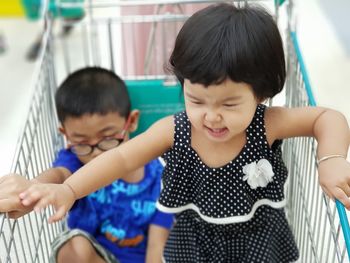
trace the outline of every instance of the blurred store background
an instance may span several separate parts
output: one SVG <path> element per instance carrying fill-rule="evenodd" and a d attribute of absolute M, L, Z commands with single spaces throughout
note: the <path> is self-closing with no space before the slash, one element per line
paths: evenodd
<path fill-rule="evenodd" d="M 317 103 L 322 106 L 330 106 L 344 113 L 350 121 L 350 90 L 349 86 L 350 70 L 350 31 L 348 27 L 350 20 L 348 13 L 350 9 L 350 1 L 344 0 L 310 0 L 306 1 L 295 0 L 294 7 L 296 18 L 298 36 Z M 15 152 L 16 144 L 26 117 L 29 105 L 34 81 L 32 77 L 35 70 L 35 59 L 28 59 L 28 55 L 35 40 L 43 29 L 43 22 L 39 20 L 29 21 L 24 15 L 24 11 L 20 0 L 0 0 L 0 160 L 0 175 L 10 171 L 12 159 Z"/>

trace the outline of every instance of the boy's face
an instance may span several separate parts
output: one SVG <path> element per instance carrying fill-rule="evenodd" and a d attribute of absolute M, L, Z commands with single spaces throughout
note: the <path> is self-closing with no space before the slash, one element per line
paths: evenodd
<path fill-rule="evenodd" d="M 70 147 L 80 145 L 89 145 L 93 146 L 91 153 L 77 156 L 81 162 L 85 164 L 103 152 L 105 152 L 95 145 L 99 144 L 100 146 L 107 145 L 113 145 L 113 141 L 118 144 L 117 138 L 120 141 L 128 139 L 129 133 L 135 131 L 137 127 L 139 112 L 135 110 L 130 113 L 128 126 L 127 123 L 127 118 L 121 116 L 119 113 L 115 112 L 108 113 L 104 115 L 98 114 L 86 114 L 80 117 L 67 117 L 59 131 L 64 134 L 66 137 Z"/>

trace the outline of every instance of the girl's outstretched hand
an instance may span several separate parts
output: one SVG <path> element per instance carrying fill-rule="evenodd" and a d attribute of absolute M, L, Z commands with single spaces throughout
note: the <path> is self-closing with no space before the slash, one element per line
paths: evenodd
<path fill-rule="evenodd" d="M 319 176 L 319 181 L 322 188 L 327 195 L 334 200 L 334 199 L 338 199 L 349 211 L 350 209 L 350 163 L 342 158 L 333 158 L 320 163 L 318 168 Z"/>
<path fill-rule="evenodd" d="M 58 221 L 62 219 L 70 209 L 73 205 L 75 201 L 75 195 L 72 188 L 66 184 L 37 184 L 30 187 L 25 191 L 19 194 L 21 201 L 24 206 L 30 206 L 31 204 L 35 204 L 34 211 L 39 212 L 45 208 L 49 205 L 53 205 L 55 211 L 53 215 L 49 219 L 49 223 L 53 223 Z"/>

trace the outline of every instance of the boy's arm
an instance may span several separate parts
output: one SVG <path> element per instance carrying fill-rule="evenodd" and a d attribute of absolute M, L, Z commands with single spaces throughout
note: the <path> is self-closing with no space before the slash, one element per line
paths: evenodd
<path fill-rule="evenodd" d="M 29 206 L 24 206 L 19 198 L 19 194 L 29 188 L 31 185 L 39 183 L 62 183 L 71 175 L 70 171 L 63 167 L 55 167 L 57 168 L 52 168 L 45 171 L 36 177 L 30 180 L 26 179 L 24 176 L 16 174 L 10 174 L 0 177 L 0 212 L 7 212 L 9 217 L 15 219 L 20 217 L 32 211 L 33 209 L 33 205 Z"/>
<path fill-rule="evenodd" d="M 148 238 L 146 258 L 146 263 L 162 262 L 164 248 L 171 228 L 172 228 L 174 221 L 174 215 L 170 213 L 166 213 L 156 209 L 155 213 L 150 223 L 149 227 Z"/>
<path fill-rule="evenodd" d="M 335 155 L 340 155 L 345 158 L 331 158 L 320 163 L 318 169 L 320 185 L 328 196 L 333 199 L 335 198 L 341 201 L 347 209 L 350 209 L 350 201 L 348 197 L 350 196 L 350 165 L 346 160 L 350 140 L 349 135 L 349 128 L 345 117 L 339 112 L 329 109 L 318 107 L 308 107 L 291 109 L 279 107 L 273 107 L 266 110 L 265 119 L 267 138 L 270 145 L 276 140 L 280 139 L 303 136 L 310 136 L 315 137 L 318 143 L 317 154 L 318 159 L 328 156 Z"/>
<path fill-rule="evenodd" d="M 149 227 L 149 232 L 147 245 L 146 258 L 146 263 L 162 263 L 164 249 L 167 239 L 169 235 L 169 229 L 163 227 L 158 225 L 151 224 Z"/>

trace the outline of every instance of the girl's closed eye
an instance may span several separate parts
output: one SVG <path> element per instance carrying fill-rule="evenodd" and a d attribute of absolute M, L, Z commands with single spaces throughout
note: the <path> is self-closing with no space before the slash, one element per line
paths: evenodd
<path fill-rule="evenodd" d="M 237 104 L 226 103 L 222 105 L 225 107 L 235 107 L 239 105 Z"/>
<path fill-rule="evenodd" d="M 239 106 L 239 104 L 235 103 L 226 103 L 221 105 L 224 106 L 222 107 L 229 109 L 233 109 Z"/>
<path fill-rule="evenodd" d="M 191 103 L 198 105 L 202 105 L 203 103 L 203 102 L 195 100 L 191 100 Z"/>

